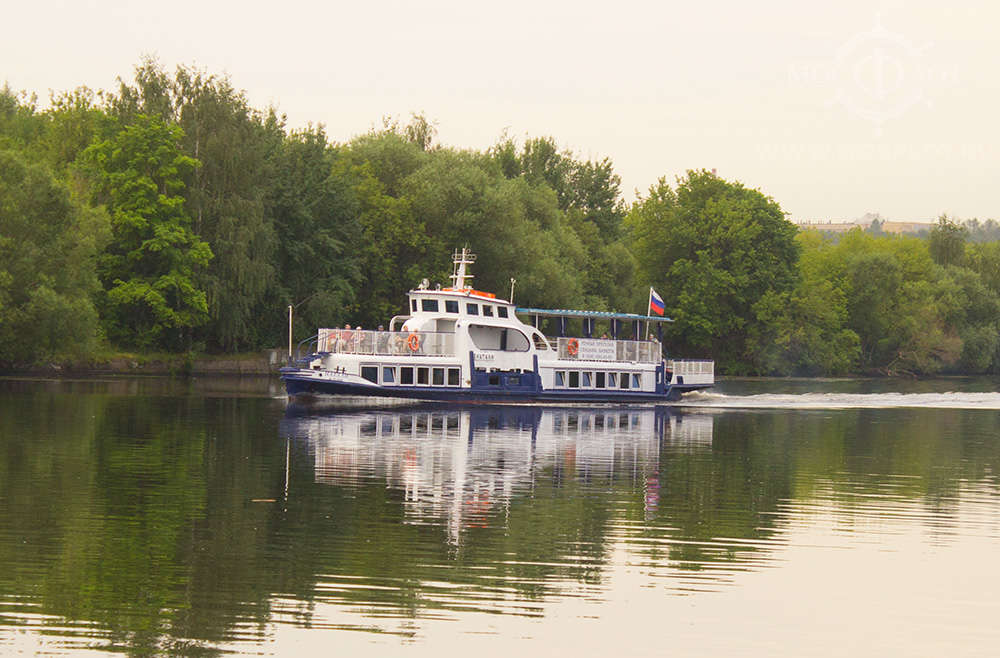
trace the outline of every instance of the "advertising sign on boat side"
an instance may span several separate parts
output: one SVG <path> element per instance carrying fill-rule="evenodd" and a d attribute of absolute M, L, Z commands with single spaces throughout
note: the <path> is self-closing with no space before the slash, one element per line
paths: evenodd
<path fill-rule="evenodd" d="M 581 360 L 615 361 L 617 357 L 616 352 L 616 341 L 604 339 L 580 339 L 578 357 Z"/>

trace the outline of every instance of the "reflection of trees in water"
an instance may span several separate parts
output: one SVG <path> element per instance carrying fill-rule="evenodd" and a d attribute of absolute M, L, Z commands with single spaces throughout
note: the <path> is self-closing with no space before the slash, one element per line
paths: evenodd
<path fill-rule="evenodd" d="M 674 589 L 718 587 L 732 571 L 766 565 L 770 545 L 780 545 L 791 506 L 833 509 L 850 532 L 851 523 L 901 509 L 945 540 L 969 484 L 996 492 L 1000 460 L 997 414 L 965 411 L 873 410 L 802 412 L 728 412 L 707 416 L 602 410 L 420 411 L 286 418 L 276 433 L 276 411 L 270 400 L 133 394 L 107 396 L 89 390 L 67 395 L 30 389 L 0 389 L 0 594 L 7 624 L 53 625 L 65 639 L 69 620 L 92 621 L 77 628 L 79 635 L 136 653 L 205 651 L 236 640 L 261 641 L 270 620 L 317 624 L 315 606 L 323 601 L 359 611 L 372 620 L 370 630 L 412 634 L 425 617 L 459 618 L 471 610 L 538 616 L 552 596 L 601 596 L 614 547 L 623 545 L 651 576 L 675 577 Z M 286 501 L 286 447 L 290 454 Z"/>
<path fill-rule="evenodd" d="M 42 613 L 43 619 L 27 622 L 46 634 L 46 627 L 68 647 L 120 647 L 136 653 L 190 653 L 230 637 L 248 602 L 259 599 L 248 585 L 257 581 L 254 555 L 263 545 L 255 528 L 266 509 L 247 506 L 244 491 L 261 490 L 260 475 L 259 440 L 243 439 L 260 420 L 260 404 L 242 405 L 235 400 L 138 396 L 122 397 L 82 393 L 54 398 L 49 394 L 7 397 L 0 412 L 0 428 L 7 454 L 3 465 L 20 472 L 2 474 L 3 499 L 17 504 L 0 506 L 0 527 L 10 528 L 0 546 L 0 558 L 7 567 L 0 576 L 0 599 L 12 595 L 24 605 L 24 614 Z M 7 433 L 13 418 L 23 419 L 24 431 Z M 222 481 L 228 503 L 217 498 Z M 79 628 L 62 619 L 85 621 Z M 19 611 L 8 609 L 16 620 Z"/>

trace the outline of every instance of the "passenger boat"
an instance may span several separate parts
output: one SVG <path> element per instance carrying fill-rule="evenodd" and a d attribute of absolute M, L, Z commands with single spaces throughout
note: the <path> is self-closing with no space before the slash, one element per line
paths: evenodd
<path fill-rule="evenodd" d="M 455 251 L 452 287 L 431 289 L 426 279 L 407 295 L 409 314 L 392 318 L 388 331 L 322 328 L 308 342 L 307 355 L 293 360 L 290 349 L 290 365 L 280 370 L 288 396 L 301 401 L 316 396 L 374 397 L 448 401 L 635 402 L 677 401 L 684 392 L 711 387 L 714 382 L 714 361 L 665 359 L 659 340 L 620 340 L 616 337 L 625 323 L 632 323 L 632 337 L 639 337 L 642 326 L 671 321 L 665 317 L 591 311 L 521 308 L 493 294 L 472 289 L 468 267 L 475 262 L 475 255 L 464 249 Z M 559 335 L 547 338 L 538 328 L 541 318 L 554 318 Z M 611 338 L 592 337 L 596 321 L 609 322 Z M 565 336 L 568 322 L 579 318 L 582 336 Z M 530 325 L 517 316 L 528 317 Z"/>

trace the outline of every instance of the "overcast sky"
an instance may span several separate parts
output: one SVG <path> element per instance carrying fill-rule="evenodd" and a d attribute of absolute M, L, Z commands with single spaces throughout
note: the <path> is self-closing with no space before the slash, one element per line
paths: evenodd
<path fill-rule="evenodd" d="M 228 75 L 256 107 L 276 106 L 294 127 L 323 122 L 332 140 L 345 141 L 394 114 L 404 120 L 418 111 L 437 123 L 439 141 L 450 146 L 484 149 L 506 131 L 515 138 L 549 135 L 581 157 L 612 158 L 628 202 L 663 175 L 670 180 L 691 168 L 706 168 L 772 195 L 794 220 L 850 220 L 872 211 L 894 220 L 929 220 L 945 212 L 960 218 L 1000 218 L 997 175 L 1000 170 L 1000 3 L 910 1 L 813 3 L 797 1 L 605 2 L 510 0 L 504 3 L 454 2 L 450 0 L 359 2 L 177 0 L 161 3 L 74 0 L 69 2 L 8 3 L 0 49 L 0 81 L 47 99 L 49 90 L 113 88 L 117 76 L 129 78 L 143 54 L 153 54 L 170 72 L 181 63 Z"/>

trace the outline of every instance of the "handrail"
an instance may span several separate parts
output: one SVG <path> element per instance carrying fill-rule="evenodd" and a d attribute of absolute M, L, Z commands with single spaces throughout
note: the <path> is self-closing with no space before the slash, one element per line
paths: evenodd
<path fill-rule="evenodd" d="M 715 362 L 711 360 L 685 359 L 674 359 L 667 362 L 669 369 L 676 375 L 714 375 L 714 366 Z"/>
<path fill-rule="evenodd" d="M 294 356 L 289 355 L 288 360 L 290 365 L 303 359 L 302 352 L 302 346 L 306 344 L 312 344 L 316 343 L 319 334 L 315 334 L 302 340 L 296 345 Z M 312 349 L 307 349 L 306 354 L 310 354 L 315 351 Z"/>

